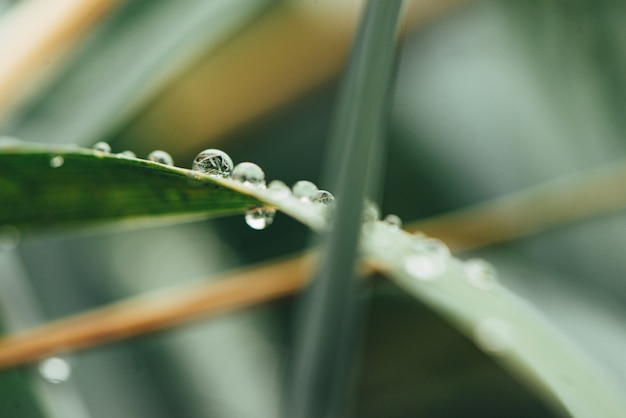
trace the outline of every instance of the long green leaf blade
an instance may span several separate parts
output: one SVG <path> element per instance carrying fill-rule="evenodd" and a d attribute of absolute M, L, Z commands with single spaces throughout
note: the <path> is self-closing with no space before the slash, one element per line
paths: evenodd
<path fill-rule="evenodd" d="M 189 215 L 220 216 L 243 212 L 250 207 L 259 204 L 258 200 L 220 185 L 219 180 L 206 176 L 193 175 L 192 171 L 134 158 L 127 158 L 74 147 L 57 147 L 28 145 L 17 143 L 0 147 L 0 225 L 9 224 L 19 228 L 33 228 L 88 224 L 98 222 L 172 215 Z"/>

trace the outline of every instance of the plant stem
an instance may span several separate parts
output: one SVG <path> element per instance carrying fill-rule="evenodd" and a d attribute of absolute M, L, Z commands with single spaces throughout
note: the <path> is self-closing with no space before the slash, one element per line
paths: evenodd
<path fill-rule="evenodd" d="M 331 146 L 327 160 L 326 172 L 331 174 L 337 198 L 332 230 L 326 239 L 321 267 L 311 285 L 303 295 L 301 318 L 297 325 L 294 355 L 284 413 L 289 418 L 313 418 L 343 415 L 349 377 L 351 372 L 361 313 L 359 300 L 364 292 L 361 282 L 354 278 L 364 199 L 371 196 L 373 181 L 382 175 L 380 152 L 393 74 L 395 50 L 398 34 L 401 0 L 380 1 L 371 0 L 367 4 L 341 89 L 336 111 L 335 123 L 331 131 Z"/>

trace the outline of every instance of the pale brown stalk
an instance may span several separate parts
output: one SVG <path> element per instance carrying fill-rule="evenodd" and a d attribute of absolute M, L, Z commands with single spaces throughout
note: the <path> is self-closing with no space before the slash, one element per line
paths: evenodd
<path fill-rule="evenodd" d="M 26 0 L 17 3 L 0 18 L 0 80 L 0 115 L 4 115 L 24 94 L 32 92 L 44 73 L 49 70 L 53 61 L 90 28 L 118 2 L 114 0 Z"/>
<path fill-rule="evenodd" d="M 114 341 L 170 326 L 198 317 L 246 307 L 293 293 L 304 284 L 312 268 L 314 255 L 309 254 L 290 259 L 226 274 L 213 280 L 150 293 L 49 323 L 31 330 L 7 336 L 0 340 L 0 368 L 35 360 L 55 352 L 63 352 Z"/>

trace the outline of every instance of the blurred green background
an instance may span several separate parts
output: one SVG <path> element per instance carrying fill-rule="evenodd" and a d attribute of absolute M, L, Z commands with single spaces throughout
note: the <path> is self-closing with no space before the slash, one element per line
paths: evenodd
<path fill-rule="evenodd" d="M 108 141 L 116 153 L 129 148 L 142 157 L 155 148 L 171 152 L 176 165 L 188 168 L 198 151 L 215 146 L 227 151 L 235 162 L 254 161 L 264 169 L 268 179 L 318 181 L 340 75 L 359 10 L 359 1 L 301 0 L 285 1 L 253 0 L 116 1 L 58 54 L 42 55 L 24 76 L 26 87 L 5 103 L 0 133 L 33 142 L 74 143 L 87 147 L 100 140 Z M 623 158 L 626 127 L 626 2 L 614 0 L 455 1 L 410 1 L 399 63 L 396 91 L 389 128 L 383 213 L 396 213 L 408 223 Z M 60 384 L 45 379 L 34 365 L 0 372 L 0 417 L 276 417 L 292 333 L 293 298 L 288 298 L 124 341 L 62 356 L 71 366 L 71 377 Z M 0 242 L 0 311 L 4 331 L 16 331 L 150 290 L 214 277 L 219 272 L 297 252 L 309 246 L 309 230 L 280 214 L 271 228 L 260 232 L 249 229 L 240 216 L 172 226 L 93 233 L 70 231 L 24 236 L 18 245 L 5 237 Z M 353 417 L 555 417 L 541 401 L 434 314 L 385 279 L 376 279 L 360 352 L 351 409 Z M 626 217 L 620 211 L 465 255 L 486 257 L 499 269 L 503 282 L 529 300 L 625 386 L 626 314 Z M 0 2 L 0 28 L 22 2 Z"/>

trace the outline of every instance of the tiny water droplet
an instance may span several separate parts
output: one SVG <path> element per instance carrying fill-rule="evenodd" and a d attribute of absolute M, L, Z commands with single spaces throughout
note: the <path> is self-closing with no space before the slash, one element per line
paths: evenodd
<path fill-rule="evenodd" d="M 111 151 L 111 147 L 108 143 L 103 141 L 100 141 L 93 145 L 93 150 L 104 153 L 110 153 Z"/>
<path fill-rule="evenodd" d="M 172 158 L 170 154 L 164 151 L 160 150 L 155 150 L 150 153 L 147 158 L 151 161 L 161 164 L 171 166 L 173 166 L 174 163 Z"/>
<path fill-rule="evenodd" d="M 435 239 L 429 238 L 415 237 L 410 246 L 409 252 L 405 259 L 405 270 L 414 277 L 420 280 L 431 280 L 435 279 L 444 272 L 450 253 L 446 245 L 442 242 Z"/>
<path fill-rule="evenodd" d="M 274 180 L 270 182 L 267 188 L 268 192 L 270 192 L 273 198 L 278 199 L 283 199 L 289 197 L 291 194 L 291 189 L 283 182 L 279 180 Z"/>
<path fill-rule="evenodd" d="M 56 156 L 50 159 L 50 166 L 53 168 L 57 168 L 61 167 L 64 163 L 64 158 L 61 156 Z"/>
<path fill-rule="evenodd" d="M 0 250 L 5 250 L 7 251 L 15 249 L 19 244 L 21 236 L 20 232 L 15 226 L 11 225 L 4 225 L 0 227 Z"/>
<path fill-rule="evenodd" d="M 402 222 L 401 218 L 394 214 L 390 214 L 385 217 L 383 221 L 390 229 L 395 230 L 400 230 L 402 227 Z"/>
<path fill-rule="evenodd" d="M 513 331 L 509 324 L 505 320 L 498 318 L 486 318 L 479 322 L 474 331 L 474 337 L 477 345 L 486 351 L 494 353 L 499 353 L 511 347 L 514 339 Z"/>
<path fill-rule="evenodd" d="M 273 223 L 276 211 L 275 209 L 271 208 L 258 207 L 248 210 L 245 216 L 245 220 L 248 226 L 256 230 L 262 230 L 266 228 Z"/>
<path fill-rule="evenodd" d="M 493 288 L 497 281 L 497 273 L 494 267 L 486 261 L 481 259 L 471 259 L 464 262 L 463 267 L 466 274 L 466 280 L 475 287 L 485 290 L 489 290 Z"/>
<path fill-rule="evenodd" d="M 333 204 L 335 199 L 333 195 L 329 192 L 325 190 L 318 190 L 316 196 L 311 200 L 315 203 L 319 203 L 325 205 L 329 205 Z"/>
<path fill-rule="evenodd" d="M 249 162 L 242 162 L 235 166 L 232 172 L 232 179 L 240 182 L 247 186 L 252 187 L 261 188 L 265 188 L 265 174 L 261 168 L 257 165 L 253 163 Z"/>
<path fill-rule="evenodd" d="M 365 203 L 362 216 L 363 222 L 373 222 L 377 221 L 380 217 L 380 211 L 377 205 L 369 200 L 368 199 Z"/>
<path fill-rule="evenodd" d="M 314 183 L 304 180 L 302 180 L 295 183 L 292 188 L 293 196 L 299 200 L 305 202 L 309 202 L 313 201 L 316 197 L 319 191 L 318 187 Z"/>
<path fill-rule="evenodd" d="M 68 362 L 62 358 L 56 357 L 51 357 L 39 363 L 38 370 L 41 376 L 46 380 L 52 383 L 60 383 L 64 382 L 68 380 L 71 374 L 71 368 Z"/>
<path fill-rule="evenodd" d="M 233 162 L 228 154 L 218 149 L 206 149 L 197 155 L 192 164 L 192 170 L 211 175 L 214 175 L 225 178 L 230 177 L 233 167 Z"/>
<path fill-rule="evenodd" d="M 134 152 L 129 150 L 126 150 L 118 154 L 117 155 L 122 158 L 135 158 L 137 157 L 135 153 Z"/>

